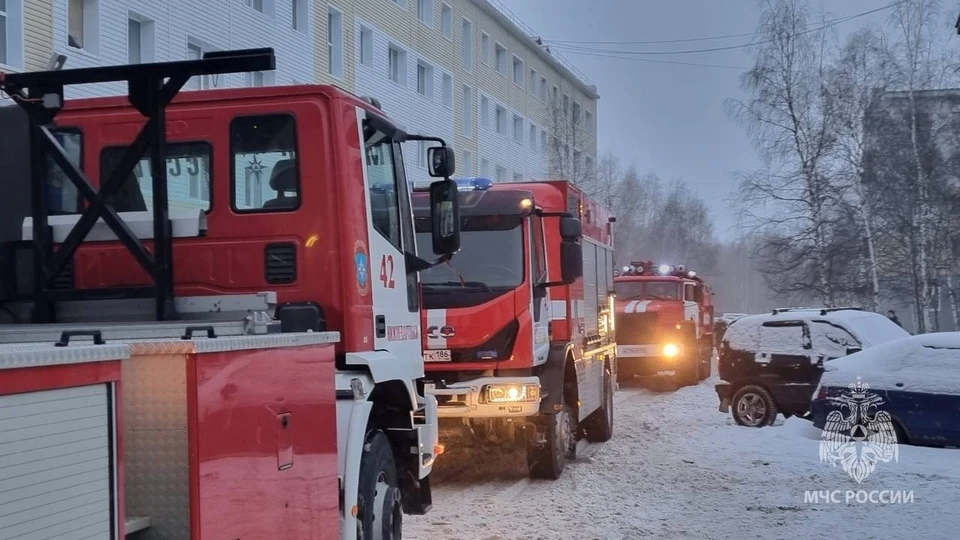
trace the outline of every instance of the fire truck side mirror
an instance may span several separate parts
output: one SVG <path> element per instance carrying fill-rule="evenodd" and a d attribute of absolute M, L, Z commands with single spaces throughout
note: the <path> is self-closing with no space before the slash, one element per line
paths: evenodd
<path fill-rule="evenodd" d="M 559 226 L 561 238 L 568 241 L 578 241 L 582 236 L 582 223 L 579 219 L 572 217 L 561 217 Z"/>
<path fill-rule="evenodd" d="M 430 176 L 438 178 L 448 178 L 455 173 L 455 152 L 451 147 L 445 146 L 437 146 L 428 148 L 428 154 L 429 172 Z"/>
<path fill-rule="evenodd" d="M 561 279 L 564 284 L 568 285 L 573 283 L 579 278 L 583 276 L 583 260 L 582 245 L 574 241 L 564 240 L 561 244 L 560 259 L 561 257 Z"/>
<path fill-rule="evenodd" d="M 455 181 L 447 179 L 434 182 L 430 185 L 430 201 L 432 228 L 432 242 L 433 252 L 438 255 L 453 255 L 460 249 L 460 222 L 457 185 Z"/>

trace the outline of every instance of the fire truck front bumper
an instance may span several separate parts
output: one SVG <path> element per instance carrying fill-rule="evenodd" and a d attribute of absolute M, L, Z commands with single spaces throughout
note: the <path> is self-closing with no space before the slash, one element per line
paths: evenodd
<path fill-rule="evenodd" d="M 636 372 L 647 372 L 654 373 L 658 371 L 671 371 L 677 369 L 678 365 L 686 358 L 687 347 L 680 343 L 663 343 L 661 344 L 626 345 L 617 345 L 617 358 L 618 366 Z"/>
<path fill-rule="evenodd" d="M 539 377 L 482 377 L 447 385 L 425 384 L 424 394 L 436 396 L 438 404 L 438 417 L 443 418 L 500 418 L 534 416 L 539 413 L 542 392 Z"/>

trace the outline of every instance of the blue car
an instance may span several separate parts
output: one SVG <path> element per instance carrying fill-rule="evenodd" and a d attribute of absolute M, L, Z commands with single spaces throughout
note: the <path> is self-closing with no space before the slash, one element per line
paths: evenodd
<path fill-rule="evenodd" d="M 814 425 L 823 430 L 825 438 L 831 435 L 840 443 L 856 440 L 879 443 L 894 443 L 939 446 L 960 446 L 960 331 L 919 335 L 899 339 L 832 361 L 822 377 L 811 404 Z"/>

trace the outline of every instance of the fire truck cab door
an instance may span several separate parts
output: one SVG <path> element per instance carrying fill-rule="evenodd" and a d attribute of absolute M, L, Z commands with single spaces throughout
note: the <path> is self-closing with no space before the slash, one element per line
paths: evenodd
<path fill-rule="evenodd" d="M 405 175 L 400 143 L 365 123 L 366 112 L 357 108 L 361 146 L 364 150 L 362 164 L 365 187 L 369 249 L 370 286 L 374 319 L 374 349 L 388 351 L 401 360 L 415 362 L 422 368 L 422 353 L 419 334 L 420 330 L 418 278 L 416 272 L 406 272 L 404 252 L 416 253 L 410 196 Z"/>
<path fill-rule="evenodd" d="M 529 262 L 533 285 L 532 300 L 532 306 L 534 337 L 533 349 L 535 365 L 545 363 L 550 349 L 549 323 L 552 318 L 551 309 L 550 290 L 540 285 L 548 281 L 543 220 L 539 216 L 531 215 L 529 222 Z"/>

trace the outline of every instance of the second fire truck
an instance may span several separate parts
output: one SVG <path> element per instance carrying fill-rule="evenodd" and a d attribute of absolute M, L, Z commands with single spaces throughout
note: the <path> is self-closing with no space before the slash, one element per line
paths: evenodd
<path fill-rule="evenodd" d="M 525 445 L 530 476 L 555 479 L 561 475 L 567 459 L 575 455 L 577 440 L 607 441 L 612 435 L 616 363 L 613 311 L 613 272 L 612 217 L 568 181 L 551 181 L 496 184 L 485 178 L 458 178 L 462 247 L 454 262 L 423 272 L 425 370 L 426 394 L 437 396 L 441 427 L 487 441 L 495 440 Z M 427 193 L 413 193 L 418 239 L 427 244 L 432 233 Z"/>
<path fill-rule="evenodd" d="M 649 376 L 664 371 L 672 371 L 678 384 L 684 386 L 696 384 L 710 375 L 713 346 L 713 300 L 711 290 L 695 272 L 680 265 L 655 264 L 649 261 L 632 263 L 619 270 L 615 281 L 617 320 L 619 375 L 621 382 L 637 376 Z"/>

